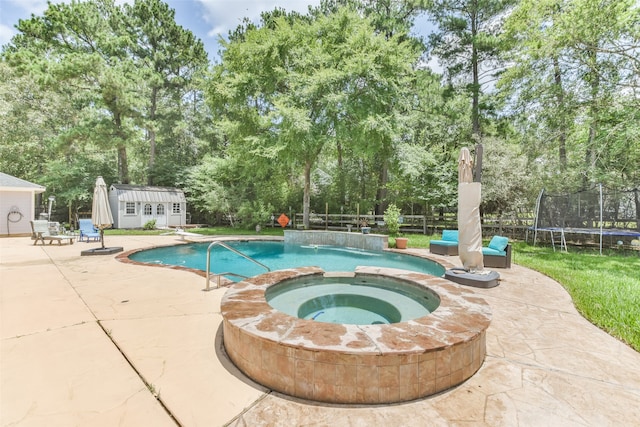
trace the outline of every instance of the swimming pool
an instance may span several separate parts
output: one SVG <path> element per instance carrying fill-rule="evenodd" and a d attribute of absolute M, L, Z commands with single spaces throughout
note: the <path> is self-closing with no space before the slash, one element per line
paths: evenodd
<path fill-rule="evenodd" d="M 344 247 L 316 245 L 300 245 L 285 243 L 278 241 L 225 241 L 228 245 L 274 270 L 311 266 L 317 266 L 326 271 L 354 271 L 357 266 L 370 266 L 394 268 L 419 272 L 440 277 L 444 275 L 445 268 L 434 261 L 414 256 L 387 251 L 371 251 Z M 210 242 L 204 242 L 154 248 L 133 253 L 128 256 L 133 261 L 160 265 L 177 266 L 206 271 L 207 248 Z M 264 269 L 257 265 L 220 246 L 214 246 L 211 251 L 211 273 L 231 272 L 249 277 L 264 273 Z M 230 276 L 229 279 L 237 281 L 238 277 Z"/>

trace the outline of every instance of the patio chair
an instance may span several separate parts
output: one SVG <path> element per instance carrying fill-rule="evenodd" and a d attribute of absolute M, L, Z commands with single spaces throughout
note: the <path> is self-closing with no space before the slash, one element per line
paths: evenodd
<path fill-rule="evenodd" d="M 79 239 L 80 241 L 84 241 L 85 238 L 88 243 L 92 238 L 95 242 L 100 240 L 100 235 L 99 231 L 95 228 L 91 219 L 78 219 L 78 227 L 80 232 Z"/>
<path fill-rule="evenodd" d="M 511 260 L 512 248 L 508 241 L 508 237 L 498 236 L 493 236 L 488 246 L 482 248 L 484 263 L 484 267 L 497 268 L 511 268 Z"/>
<path fill-rule="evenodd" d="M 46 220 L 34 220 L 30 221 L 32 230 L 32 240 L 34 240 L 34 246 L 40 241 L 44 245 L 47 239 L 51 245 L 56 240 L 60 246 L 63 242 L 67 242 L 72 245 L 76 236 L 72 236 L 53 234 L 49 227 L 49 222 Z"/>
<path fill-rule="evenodd" d="M 458 230 L 443 230 L 441 240 L 431 240 L 429 249 L 431 253 L 443 255 L 458 255 Z"/>

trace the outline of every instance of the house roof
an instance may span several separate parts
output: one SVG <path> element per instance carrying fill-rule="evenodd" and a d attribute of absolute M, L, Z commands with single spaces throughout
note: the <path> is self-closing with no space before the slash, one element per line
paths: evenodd
<path fill-rule="evenodd" d="M 36 193 L 40 193 L 45 192 L 46 188 L 37 184 L 32 183 L 28 181 L 0 172 L 0 189 L 7 191 L 11 191 L 26 190 L 32 191 Z"/>
<path fill-rule="evenodd" d="M 111 184 L 110 191 L 115 193 L 119 201 L 134 202 L 166 203 L 164 202 L 174 203 L 187 202 L 184 193 L 181 189 L 170 187 L 147 186 L 124 184 Z"/>

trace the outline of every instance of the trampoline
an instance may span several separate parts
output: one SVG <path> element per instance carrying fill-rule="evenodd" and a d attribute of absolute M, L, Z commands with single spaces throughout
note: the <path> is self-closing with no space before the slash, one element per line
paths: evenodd
<path fill-rule="evenodd" d="M 537 200 L 534 226 L 530 228 L 534 234 L 533 242 L 535 246 L 538 236 L 538 232 L 549 234 L 554 251 L 556 250 L 556 235 L 559 240 L 560 250 L 567 251 L 567 235 L 591 235 L 598 238 L 600 254 L 602 254 L 604 236 L 614 237 L 622 241 L 627 240 L 640 239 L 640 221 L 638 213 L 640 209 L 640 193 L 638 189 L 619 191 L 605 190 L 600 183 L 596 188 L 573 193 L 557 194 L 548 194 L 542 189 Z"/>

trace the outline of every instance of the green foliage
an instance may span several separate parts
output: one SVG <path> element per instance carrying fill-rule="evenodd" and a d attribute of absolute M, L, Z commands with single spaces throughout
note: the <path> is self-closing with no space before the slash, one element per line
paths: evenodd
<path fill-rule="evenodd" d="M 147 221 L 143 226 L 143 230 L 154 230 L 156 227 L 156 219 L 154 219 Z"/>
<path fill-rule="evenodd" d="M 184 187 L 193 213 L 205 222 L 216 223 L 222 216 L 247 222 L 260 222 L 265 211 L 323 212 L 327 203 L 331 212 L 380 212 L 391 199 L 406 212 L 421 214 L 456 207 L 456 161 L 461 146 L 474 146 L 479 136 L 485 145 L 482 210 L 488 213 L 530 209 L 541 186 L 551 191 L 575 190 L 595 181 L 612 188 L 640 186 L 640 111 L 636 95 L 640 12 L 633 0 L 520 0 L 510 10 L 511 0 L 454 1 L 448 0 L 375 1 L 327 0 L 303 15 L 278 9 L 263 14 L 259 23 L 244 21 L 223 46 L 222 62 L 206 73 L 208 62 L 201 42 L 175 22 L 174 12 L 159 0 L 139 0 L 125 3 L 106 0 L 50 4 L 42 15 L 19 22 L 17 35 L 3 49 L 0 64 L 0 170 L 45 186 L 56 198 L 57 213 L 88 209 L 96 175 L 102 175 L 107 182 L 129 182 Z M 431 46 L 444 68 L 444 77 L 429 70 L 422 41 L 410 35 L 413 21 L 423 9 L 439 27 Z M 496 67 L 501 71 L 496 91 L 490 83 Z"/>
<path fill-rule="evenodd" d="M 393 236 L 397 236 L 399 232 L 400 226 L 399 219 L 401 215 L 401 211 L 396 205 L 392 203 L 387 208 L 384 213 L 384 221 L 390 235 Z"/>
<path fill-rule="evenodd" d="M 233 157 L 254 158 L 253 166 L 270 167 L 275 164 L 282 168 L 295 169 L 304 177 L 303 210 L 307 226 L 310 210 L 312 168 L 316 166 L 320 156 L 337 141 L 366 158 L 374 158 L 381 153 L 391 153 L 391 142 L 398 132 L 400 110 L 410 85 L 411 65 L 417 58 L 417 54 L 409 44 L 394 37 L 386 38 L 374 32 L 369 21 L 346 9 L 341 9 L 332 15 L 319 15 L 312 21 L 294 16 L 273 18 L 277 24 L 255 28 L 249 27 L 242 37 L 237 37 L 226 46 L 209 93 L 212 109 L 221 115 L 220 126 L 231 142 L 228 153 Z M 319 34 L 323 43 L 318 43 Z"/>
<path fill-rule="evenodd" d="M 263 226 L 270 223 L 272 215 L 274 211 L 274 207 L 268 204 L 266 205 L 261 202 L 245 202 L 239 207 L 237 215 L 239 220 L 243 223 L 244 228 L 251 229 L 255 229 L 256 225 Z"/>

